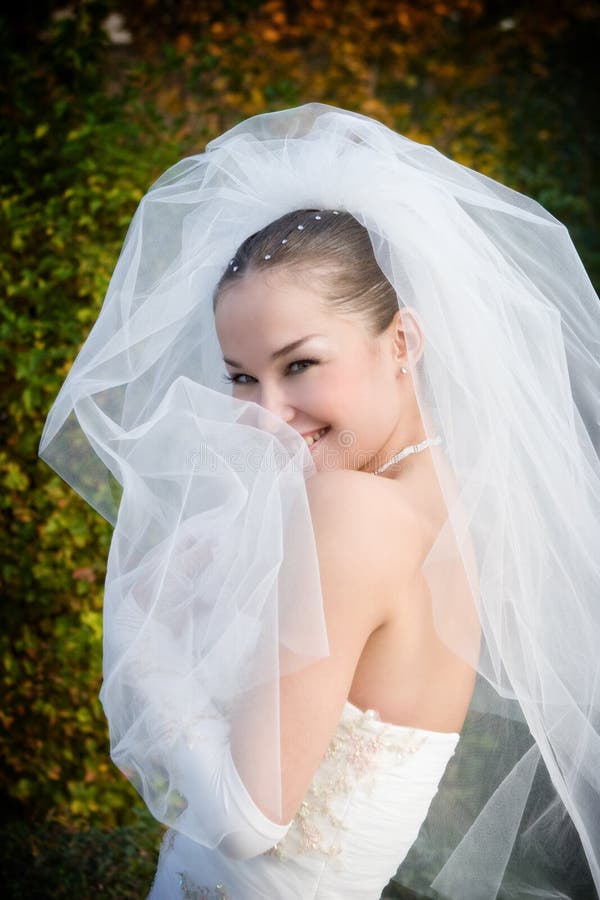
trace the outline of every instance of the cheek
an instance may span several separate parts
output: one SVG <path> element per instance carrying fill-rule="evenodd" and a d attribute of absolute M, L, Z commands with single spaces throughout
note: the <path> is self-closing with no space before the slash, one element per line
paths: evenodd
<path fill-rule="evenodd" d="M 314 406 L 334 414 L 337 410 L 341 413 L 351 402 L 353 386 L 342 372 L 331 370 L 327 373 L 323 372 L 323 377 L 313 379 L 309 385 L 303 386 L 302 396 Z"/>
<path fill-rule="evenodd" d="M 329 421 L 335 428 L 344 429 L 361 430 L 368 427 L 373 405 L 373 389 L 368 377 L 352 366 L 331 374 L 327 378 L 317 381 L 311 387 L 311 405 L 317 418 Z"/>
<path fill-rule="evenodd" d="M 388 433 L 397 403 L 397 392 L 387 373 L 383 371 L 377 360 L 368 360 L 360 366 L 356 366 L 348 373 L 343 392 L 345 409 L 349 412 L 356 427 L 363 433 L 369 435 L 369 441 L 377 435 Z"/>

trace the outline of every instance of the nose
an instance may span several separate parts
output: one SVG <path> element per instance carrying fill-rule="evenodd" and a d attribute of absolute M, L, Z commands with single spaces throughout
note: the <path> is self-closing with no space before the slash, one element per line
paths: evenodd
<path fill-rule="evenodd" d="M 295 414 L 294 408 L 289 401 L 285 390 L 278 386 L 270 384 L 266 384 L 263 382 L 260 387 L 259 395 L 257 401 L 262 407 L 285 421 L 286 423 L 291 421 Z"/>

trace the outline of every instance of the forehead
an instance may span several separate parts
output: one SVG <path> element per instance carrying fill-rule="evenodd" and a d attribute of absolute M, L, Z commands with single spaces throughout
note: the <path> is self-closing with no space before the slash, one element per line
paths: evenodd
<path fill-rule="evenodd" d="M 236 340 L 238 336 L 245 336 L 246 340 L 250 334 L 257 337 L 271 333 L 291 330 L 295 333 L 298 329 L 310 326 L 308 330 L 326 333 L 340 327 L 346 321 L 331 309 L 318 291 L 304 276 L 281 271 L 266 272 L 262 271 L 249 274 L 223 292 L 219 297 L 215 312 L 215 321 L 219 338 Z"/>

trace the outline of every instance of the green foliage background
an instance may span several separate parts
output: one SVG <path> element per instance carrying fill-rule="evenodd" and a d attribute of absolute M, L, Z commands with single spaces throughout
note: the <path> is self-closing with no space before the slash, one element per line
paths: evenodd
<path fill-rule="evenodd" d="M 567 224 L 594 281 L 600 283 L 600 243 L 598 237 L 600 129 L 593 77 L 600 19 L 597 3 L 588 2 L 420 2 L 235 0 L 229 2 L 66 0 L 64 4 L 22 2 L 0 20 L 0 50 L 4 74 L 0 87 L 1 121 L 0 366 L 0 462 L 2 539 L 0 561 L 4 626 L 0 640 L 2 699 L 0 706 L 3 874 L 19 896 L 141 897 L 149 884 L 160 830 L 144 812 L 138 797 L 110 763 L 106 727 L 97 696 L 100 684 L 102 584 L 111 531 L 36 455 L 45 415 L 99 309 L 128 224 L 138 200 L 163 169 L 248 115 L 315 100 L 360 111 L 536 197 Z M 16 881 L 15 859 L 30 880 Z M 130 41 L 119 43 L 118 30 L 129 32 Z M 57 879 L 39 885 L 51 868 Z"/>

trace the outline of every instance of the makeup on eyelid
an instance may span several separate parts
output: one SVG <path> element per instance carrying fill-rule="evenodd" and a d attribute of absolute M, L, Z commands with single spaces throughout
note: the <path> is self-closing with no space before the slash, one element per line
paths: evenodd
<path fill-rule="evenodd" d="M 289 374 L 296 375 L 316 365 L 319 365 L 319 360 L 306 358 L 308 359 L 296 360 L 290 363 L 286 368 L 303 363 L 307 363 L 309 364 L 301 368 Z M 244 377 L 255 378 L 247 373 L 237 373 L 233 375 L 226 374 L 222 376 L 226 382 L 235 384 L 239 386 L 243 386 L 250 383 L 236 381 L 237 378 Z"/>

